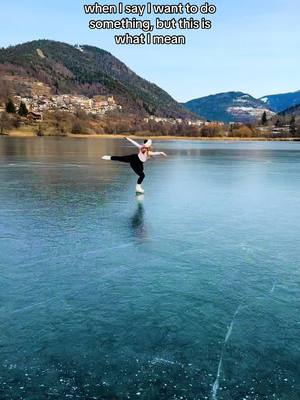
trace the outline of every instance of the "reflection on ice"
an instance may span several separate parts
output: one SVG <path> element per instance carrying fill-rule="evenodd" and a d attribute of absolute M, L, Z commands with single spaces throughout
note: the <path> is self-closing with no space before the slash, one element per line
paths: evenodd
<path fill-rule="evenodd" d="M 144 194 L 140 194 L 136 196 L 136 208 L 134 213 L 131 218 L 131 222 L 130 220 L 132 231 L 133 233 L 136 238 L 142 241 L 146 239 L 147 239 L 147 230 L 145 222 L 145 212 L 144 205 L 143 201 L 144 201 Z"/>

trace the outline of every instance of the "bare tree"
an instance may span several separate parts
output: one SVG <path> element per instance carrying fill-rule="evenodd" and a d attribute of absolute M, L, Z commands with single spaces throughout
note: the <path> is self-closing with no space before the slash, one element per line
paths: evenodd
<path fill-rule="evenodd" d="M 7 112 L 2 112 L 0 116 L 0 133 L 1 135 L 5 134 L 6 131 L 11 128 L 11 122 Z"/>

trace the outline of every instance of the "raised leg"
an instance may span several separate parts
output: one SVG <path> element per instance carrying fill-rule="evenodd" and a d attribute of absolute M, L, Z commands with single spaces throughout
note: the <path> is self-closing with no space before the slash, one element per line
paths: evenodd
<path fill-rule="evenodd" d="M 133 158 L 132 155 L 127 155 L 125 156 L 111 156 L 111 160 L 114 161 L 124 162 L 127 163 L 131 163 Z"/>

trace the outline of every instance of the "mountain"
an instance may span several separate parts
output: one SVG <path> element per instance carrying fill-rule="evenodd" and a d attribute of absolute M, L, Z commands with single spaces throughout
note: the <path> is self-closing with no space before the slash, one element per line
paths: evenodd
<path fill-rule="evenodd" d="M 300 117 L 300 104 L 297 105 L 292 107 L 290 107 L 285 110 L 277 114 L 280 116 L 289 117 L 291 116 Z"/>
<path fill-rule="evenodd" d="M 195 118 L 191 113 L 158 86 L 143 79 L 132 71 L 122 62 L 108 52 L 99 48 L 86 45 L 74 46 L 64 43 L 48 40 L 38 40 L 11 47 L 0 49 L 0 96 L 12 91 L 16 94 L 28 95 L 28 90 L 44 94 L 79 94 L 91 97 L 95 95 L 113 95 L 122 106 L 125 111 L 143 114 L 152 114 L 164 117 Z"/>
<path fill-rule="evenodd" d="M 266 96 L 265 96 L 259 99 L 264 102 L 269 108 L 278 113 L 279 112 L 286 110 L 286 109 L 296 105 L 300 104 L 300 89 L 299 91 L 282 94 L 278 94 Z"/>
<path fill-rule="evenodd" d="M 183 104 L 194 113 L 207 119 L 213 121 L 234 122 L 250 122 L 260 118 L 265 110 L 269 116 L 274 115 L 274 113 L 266 105 L 263 101 L 256 99 L 248 94 L 241 92 L 226 92 L 195 99 Z"/>

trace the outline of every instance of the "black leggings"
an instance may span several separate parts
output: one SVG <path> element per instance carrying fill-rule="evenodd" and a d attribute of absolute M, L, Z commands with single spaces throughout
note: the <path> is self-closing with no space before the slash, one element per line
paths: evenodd
<path fill-rule="evenodd" d="M 129 163 L 134 172 L 139 176 L 137 183 L 140 184 L 142 183 L 145 177 L 143 165 L 143 163 L 139 158 L 137 154 L 132 154 L 134 155 L 118 156 L 111 156 L 111 160 L 115 161 L 126 162 L 124 163 Z"/>

